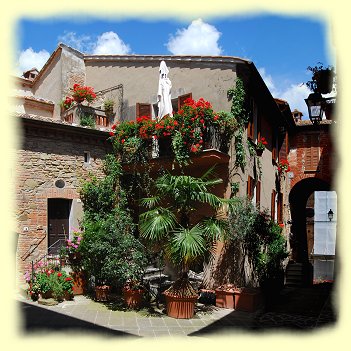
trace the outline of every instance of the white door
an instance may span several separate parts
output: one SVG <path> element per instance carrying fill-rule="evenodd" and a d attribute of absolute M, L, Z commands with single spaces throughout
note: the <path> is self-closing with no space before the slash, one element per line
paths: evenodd
<path fill-rule="evenodd" d="M 314 244 L 313 255 L 315 256 L 314 261 L 314 280 L 333 280 L 335 248 L 336 244 L 337 209 L 337 195 L 335 191 L 316 191 L 314 194 Z M 328 219 L 328 213 L 331 209 L 333 213 L 332 221 Z M 324 257 L 317 257 L 322 256 Z"/>

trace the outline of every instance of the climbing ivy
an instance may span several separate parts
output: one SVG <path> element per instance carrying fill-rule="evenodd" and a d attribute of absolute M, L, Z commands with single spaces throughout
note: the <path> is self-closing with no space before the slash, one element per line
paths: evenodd
<path fill-rule="evenodd" d="M 232 88 L 228 89 L 227 94 L 228 98 L 232 100 L 231 110 L 230 108 L 231 113 L 235 118 L 238 124 L 238 128 L 235 137 L 235 146 L 236 156 L 235 165 L 243 170 L 246 165 L 246 156 L 245 149 L 243 141 L 243 136 L 245 129 L 245 125 L 248 121 L 248 116 L 245 110 L 245 91 L 243 81 L 239 78 L 237 78 L 235 84 Z"/>

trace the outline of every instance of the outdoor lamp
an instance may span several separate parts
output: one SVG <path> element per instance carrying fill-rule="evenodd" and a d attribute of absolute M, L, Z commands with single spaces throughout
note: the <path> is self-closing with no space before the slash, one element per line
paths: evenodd
<path fill-rule="evenodd" d="M 312 123 L 314 124 L 318 124 L 322 119 L 322 115 L 324 108 L 324 99 L 321 95 L 320 93 L 311 93 L 305 101 L 308 108 L 309 117 Z"/>
<path fill-rule="evenodd" d="M 333 214 L 334 215 L 333 211 L 330 209 L 328 213 L 328 218 L 330 222 L 333 218 Z"/>

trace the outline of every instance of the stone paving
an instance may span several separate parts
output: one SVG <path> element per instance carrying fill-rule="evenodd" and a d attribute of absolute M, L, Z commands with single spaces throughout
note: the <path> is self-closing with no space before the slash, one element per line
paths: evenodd
<path fill-rule="evenodd" d="M 216 335 L 229 332 L 233 334 L 244 331 L 252 331 L 269 330 L 286 328 L 291 329 L 309 330 L 322 327 L 326 325 L 330 325 L 336 321 L 336 317 L 328 297 L 320 310 L 308 311 L 294 311 L 292 306 L 285 308 L 280 307 L 269 311 L 261 309 L 253 313 L 238 311 L 210 306 L 206 307 L 199 304 L 194 319 L 175 319 L 169 317 L 161 311 L 151 314 L 143 309 L 139 311 L 121 310 L 112 310 L 111 306 L 96 302 L 84 296 L 75 296 L 74 301 L 65 301 L 55 306 L 43 306 L 22 296 L 18 296 L 17 299 L 21 305 L 23 320 L 23 325 L 26 332 L 33 332 L 46 330 L 54 332 L 61 331 L 77 331 L 81 333 L 93 332 L 117 336 L 157 338 L 162 337 L 172 337 Z M 288 294 L 295 294 L 299 293 L 292 290 Z M 313 299 L 314 295 L 309 294 L 309 298 Z"/>

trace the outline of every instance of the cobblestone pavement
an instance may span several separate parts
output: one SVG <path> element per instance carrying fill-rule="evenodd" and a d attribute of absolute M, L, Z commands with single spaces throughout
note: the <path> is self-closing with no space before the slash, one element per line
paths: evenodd
<path fill-rule="evenodd" d="M 21 306 L 22 325 L 25 333 L 32 333 L 46 331 L 55 332 L 66 331 L 84 333 L 93 333 L 136 338 L 141 337 L 155 338 L 162 337 L 168 337 L 217 335 L 221 333 L 240 333 L 244 330 L 254 332 L 279 329 L 309 330 L 332 325 L 337 319 L 332 305 L 329 293 L 325 291 L 313 291 L 294 288 L 285 288 L 280 301 L 268 309 L 263 308 L 251 313 L 209 306 L 198 305 L 196 315 L 191 319 L 175 319 L 169 317 L 161 311 L 150 314 L 147 310 L 133 311 L 113 310 L 112 306 L 96 302 L 84 296 L 75 296 L 74 301 L 66 301 L 54 306 L 45 306 L 32 301 L 20 295 L 16 298 Z M 301 305 L 301 299 L 305 300 Z M 304 305 L 310 307 L 305 309 Z"/>

